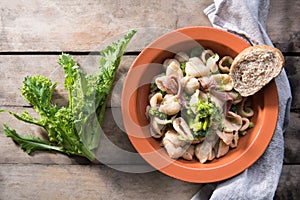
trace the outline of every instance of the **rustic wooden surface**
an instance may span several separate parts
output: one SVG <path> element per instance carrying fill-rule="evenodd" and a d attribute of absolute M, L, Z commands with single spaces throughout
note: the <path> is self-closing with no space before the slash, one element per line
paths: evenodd
<path fill-rule="evenodd" d="M 138 29 L 138 33 L 130 44 L 128 50 L 132 55 L 125 55 L 119 70 L 114 92 L 111 96 L 105 117 L 104 130 L 108 139 L 119 147 L 128 151 L 135 152 L 129 141 L 123 128 L 120 112 L 120 87 L 128 69 L 139 51 L 155 38 L 164 33 L 177 28 L 195 25 L 211 25 L 202 11 L 213 1 L 163 1 L 119 0 L 112 2 L 101 0 L 74 1 L 69 0 L 61 1 L 37 1 L 14 0 L 0 2 L 0 81 L 0 109 L 8 109 L 19 112 L 25 109 L 32 112 L 28 105 L 19 95 L 19 89 L 22 85 L 23 77 L 27 75 L 40 74 L 50 77 L 53 81 L 57 81 L 59 85 L 55 94 L 55 101 L 62 106 L 66 104 L 67 95 L 63 89 L 63 73 L 57 62 L 57 56 L 63 51 L 70 52 L 85 70 L 92 72 L 96 68 L 86 68 L 86 66 L 96 66 L 98 56 L 87 55 L 91 51 L 97 51 L 132 28 Z M 68 157 L 64 155 L 55 153 L 36 153 L 30 156 L 25 153 L 9 139 L 5 137 L 1 127 L 0 132 L 0 199 L 143 199 L 188 199 L 204 185 L 187 183 L 176 180 L 156 171 L 138 174 L 121 172 L 117 169 L 137 169 L 150 167 L 141 160 L 132 160 L 124 161 L 109 148 L 101 156 L 100 160 L 111 166 L 102 165 L 103 162 L 90 163 L 85 159 L 77 157 Z M 274 199 L 300 199 L 298 187 L 300 180 L 300 159 L 298 155 L 300 150 L 300 88 L 299 84 L 300 70 L 300 25 L 299 21 L 300 13 L 300 1 L 285 0 L 287 1 L 272 0 L 271 4 L 267 30 L 274 44 L 283 51 L 286 59 L 286 69 L 292 88 L 293 97 L 290 125 L 285 133 L 285 155 L 282 175 Z M 0 124 L 7 123 L 21 132 L 40 135 L 41 129 L 18 122 L 7 114 L 0 114 Z"/>

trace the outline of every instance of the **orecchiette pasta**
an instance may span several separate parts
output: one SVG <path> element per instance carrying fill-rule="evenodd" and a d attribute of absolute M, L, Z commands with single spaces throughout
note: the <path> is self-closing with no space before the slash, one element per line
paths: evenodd
<path fill-rule="evenodd" d="M 176 54 L 174 58 L 180 62 L 184 62 L 189 60 L 189 55 L 185 52 L 180 52 Z"/>
<path fill-rule="evenodd" d="M 147 114 L 150 120 L 150 132 L 152 137 L 162 139 L 162 144 L 165 148 L 169 156 L 174 159 L 182 158 L 186 160 L 192 160 L 196 158 L 202 163 L 224 156 L 231 148 L 235 148 L 238 144 L 239 136 L 247 133 L 247 130 L 254 126 L 250 118 L 254 115 L 254 111 L 250 106 L 248 99 L 241 96 L 238 92 L 234 90 L 231 77 L 228 73 L 233 59 L 228 56 L 221 57 L 209 49 L 205 49 L 199 48 L 190 52 L 179 52 L 172 58 L 166 59 L 163 63 L 164 73 L 154 77 L 151 91 L 149 95 L 149 105 L 147 110 Z"/>
<path fill-rule="evenodd" d="M 214 52 L 212 50 L 208 49 L 206 50 L 204 50 L 201 55 L 201 58 L 204 64 L 206 64 L 207 61 L 210 57 L 214 55 Z"/>
<path fill-rule="evenodd" d="M 190 58 L 188 62 L 186 62 L 186 66 L 185 71 L 188 76 L 197 77 L 201 77 L 209 75 L 210 69 L 205 65 L 203 63 L 200 58 L 196 57 L 192 57 L 194 58 Z"/>
<path fill-rule="evenodd" d="M 175 59 L 166 59 L 163 64 L 164 69 L 166 70 L 166 68 L 171 64 L 169 63 L 174 62 L 177 64 L 175 65 L 180 65 L 179 61 Z"/>
<path fill-rule="evenodd" d="M 176 76 L 181 79 L 183 77 L 183 73 L 178 62 L 172 61 L 167 67 L 166 72 L 166 76 Z"/>
<path fill-rule="evenodd" d="M 224 56 L 219 62 L 219 68 L 221 72 L 225 73 L 229 73 L 230 67 L 233 61 L 233 59 L 229 56 Z"/>
<path fill-rule="evenodd" d="M 179 134 L 175 132 L 177 131 L 170 130 L 166 132 L 165 136 L 162 141 L 162 142 L 168 153 L 171 158 L 176 159 L 183 156 L 189 159 L 193 157 L 193 155 L 190 155 L 194 153 L 189 147 L 189 146 L 190 145 L 183 141 L 178 139 Z M 186 155 L 187 154 L 189 155 Z"/>
<path fill-rule="evenodd" d="M 197 79 L 193 77 L 191 77 L 187 82 L 185 86 L 185 91 L 189 94 L 193 94 L 196 90 L 200 88 L 200 84 L 198 80 L 199 79 Z"/>
<path fill-rule="evenodd" d="M 169 94 L 166 94 L 164 98 L 161 105 L 160 104 L 159 111 L 168 115 L 174 115 L 178 113 L 181 109 L 181 107 L 178 99 L 177 96 Z"/>

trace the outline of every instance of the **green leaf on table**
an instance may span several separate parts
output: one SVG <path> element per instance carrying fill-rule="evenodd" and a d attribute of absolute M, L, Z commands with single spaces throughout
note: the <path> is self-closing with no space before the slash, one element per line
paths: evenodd
<path fill-rule="evenodd" d="M 21 148 L 29 154 L 36 150 L 53 150 L 63 152 L 63 149 L 64 148 L 51 145 L 51 143 L 40 139 L 40 138 L 29 135 L 25 136 L 18 135 L 16 131 L 11 129 L 5 124 L 3 126 L 5 135 L 8 137 L 12 138 L 16 143 L 20 145 Z"/>
<path fill-rule="evenodd" d="M 23 149 L 29 154 L 34 151 L 39 150 L 55 150 L 63 153 L 83 156 L 93 161 L 96 155 L 91 151 L 99 146 L 101 131 L 101 126 L 103 122 L 107 100 L 111 91 L 114 79 L 123 54 L 128 43 L 136 31 L 132 30 L 120 40 L 107 47 L 100 52 L 101 56 L 99 69 L 97 73 L 93 74 L 87 74 L 80 70 L 78 66 L 71 56 L 63 53 L 59 58 L 58 63 L 62 66 L 65 76 L 64 86 L 69 93 L 69 106 L 59 108 L 51 101 L 53 92 L 57 84 L 52 82 L 46 77 L 39 75 L 25 77 L 23 86 L 21 89 L 21 93 L 24 99 L 33 106 L 34 110 L 39 114 L 39 118 L 34 118 L 26 111 L 20 114 L 4 110 L 0 110 L 0 112 L 8 112 L 18 119 L 27 123 L 34 124 L 42 127 L 48 132 L 49 141 L 45 141 L 33 136 L 24 136 L 17 134 L 17 132 L 4 125 L 4 131 L 7 137 L 11 137 Z"/>
<path fill-rule="evenodd" d="M 101 56 L 99 64 L 99 71 L 94 74 L 86 74 L 82 72 L 79 72 L 79 78 L 74 81 L 72 95 L 73 108 L 76 127 L 79 132 L 78 133 L 81 139 L 88 149 L 92 150 L 98 147 L 101 134 L 102 130 L 101 127 L 104 119 L 104 115 L 108 98 L 111 91 L 114 79 L 124 51 L 130 40 L 137 31 L 133 30 L 126 34 L 123 39 L 113 43 L 111 46 L 107 46 L 105 49 L 100 52 Z"/>
<path fill-rule="evenodd" d="M 28 103 L 32 104 L 36 112 L 40 114 L 41 117 L 47 117 L 53 115 L 57 110 L 56 106 L 51 104 L 52 95 L 57 83 L 53 84 L 52 83 L 48 78 L 40 75 L 36 75 L 29 77 L 30 76 L 25 77 L 24 82 L 23 80 L 24 85 L 21 89 L 21 93 L 23 97 Z"/>

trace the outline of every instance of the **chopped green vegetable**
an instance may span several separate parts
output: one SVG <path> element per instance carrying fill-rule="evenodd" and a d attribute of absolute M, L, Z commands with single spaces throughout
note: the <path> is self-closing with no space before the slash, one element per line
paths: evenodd
<path fill-rule="evenodd" d="M 203 125 L 203 130 L 206 131 L 208 127 L 209 123 L 209 118 L 205 118 Z"/>
<path fill-rule="evenodd" d="M 52 82 L 47 78 L 43 76 L 37 75 L 30 77 L 25 77 L 24 84 L 21 89 L 21 93 L 23 97 L 28 103 L 32 104 L 34 109 L 41 116 L 37 119 L 31 117 L 29 113 L 25 111 L 20 115 L 13 112 L 7 111 L 15 117 L 20 120 L 43 127 L 48 133 L 49 141 L 43 140 L 39 138 L 31 136 L 22 136 L 4 124 L 4 131 L 7 137 L 11 137 L 23 149 L 29 154 L 34 151 L 39 150 L 54 150 L 63 153 L 84 156 L 90 160 L 94 160 L 95 156 L 92 150 L 98 147 L 101 133 L 101 128 L 104 118 L 104 114 L 108 97 L 110 93 L 115 75 L 125 49 L 130 40 L 137 31 L 133 30 L 124 36 L 124 39 L 115 42 L 100 52 L 101 56 L 99 70 L 96 74 L 87 74 L 80 70 L 78 66 L 71 56 L 63 53 L 59 58 L 58 63 L 63 67 L 65 75 L 65 88 L 69 93 L 69 106 L 59 108 L 51 102 L 53 91 L 57 84 Z"/>
<path fill-rule="evenodd" d="M 207 131 L 205 131 L 199 130 L 201 131 L 194 132 L 194 136 L 197 138 L 206 136 L 207 135 Z"/>
<path fill-rule="evenodd" d="M 250 122 L 248 128 L 253 128 L 254 127 L 254 123 L 252 122 Z"/>
<path fill-rule="evenodd" d="M 156 83 L 154 82 L 153 81 L 150 85 L 150 89 L 151 91 L 156 89 L 157 87 Z"/>
<path fill-rule="evenodd" d="M 184 76 L 185 76 L 186 72 L 185 71 L 187 61 L 184 61 L 180 63 L 180 67 L 182 71 Z"/>
<path fill-rule="evenodd" d="M 189 109 L 184 113 L 183 114 L 186 119 L 188 122 L 189 127 L 193 130 L 195 136 L 205 136 L 210 127 L 214 124 L 215 124 L 219 123 L 222 118 L 222 116 L 220 112 L 220 110 L 213 102 L 209 101 L 211 100 L 205 101 L 201 99 L 200 98 L 196 104 L 191 106 L 195 108 L 195 113 L 190 109 Z"/>
<path fill-rule="evenodd" d="M 168 119 L 168 115 L 157 110 L 152 108 L 150 108 L 149 111 L 149 115 L 154 116 L 160 118 L 158 119 L 167 120 Z"/>
<path fill-rule="evenodd" d="M 197 104 L 196 105 L 192 105 L 196 107 L 196 112 L 198 116 L 199 114 L 199 118 L 205 118 L 212 115 L 214 106 L 213 103 L 205 101 L 204 101 L 201 99 L 199 99 Z"/>
<path fill-rule="evenodd" d="M 190 126 L 193 130 L 195 132 L 199 131 L 203 129 L 203 122 L 201 121 L 195 122 L 193 120 Z"/>

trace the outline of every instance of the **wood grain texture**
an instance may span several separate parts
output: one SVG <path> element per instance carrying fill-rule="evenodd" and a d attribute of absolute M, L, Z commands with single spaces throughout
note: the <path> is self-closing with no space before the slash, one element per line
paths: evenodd
<path fill-rule="evenodd" d="M 270 0 L 270 6 L 267 27 L 267 32 L 269 36 L 275 45 L 275 46 L 285 52 L 300 52 L 300 25 L 299 21 L 300 13 L 300 1 L 283 0 Z"/>
<path fill-rule="evenodd" d="M 284 139 L 285 145 L 284 144 L 285 149 L 284 154 L 284 163 L 289 164 L 295 164 L 300 165 L 300 159 L 299 155 L 300 149 L 300 113 L 292 112 L 290 114 L 290 119 L 289 126 L 284 135 Z"/>
<path fill-rule="evenodd" d="M 8 164 L 4 165 L 0 165 L 0 199 L 44 199 L 135 199 L 143 199 L 143 198 L 156 200 L 161 198 L 178 200 L 189 199 L 204 185 L 200 184 L 195 184 L 183 182 L 169 177 L 157 171 L 146 173 L 126 173 L 101 165 L 47 165 L 25 164 Z M 298 187 L 300 176 L 300 169 L 299 165 L 288 165 L 283 167 L 282 174 L 277 191 L 275 195 L 274 199 L 279 200 L 295 200 L 299 199 L 299 192 Z M 141 166 L 129 166 L 138 168 Z"/>
<path fill-rule="evenodd" d="M 202 12 L 213 1 L 198 1 L 194 0 L 188 1 L 169 1 L 165 0 L 147 1 L 138 0 L 134 1 L 126 1 L 120 0 L 109 2 L 102 0 L 89 0 L 84 2 L 67 0 L 62 2 L 57 0 L 53 1 L 42 1 L 36 0 L 28 3 L 24 0 L 17 1 L 0 1 L 1 12 L 0 31 L 0 51 L 4 52 L 19 51 L 94 51 L 116 39 L 129 30 L 133 28 L 139 31 L 129 46 L 128 51 L 134 51 L 141 50 L 152 41 L 159 36 L 169 31 L 182 27 L 200 25 L 210 26 L 208 19 Z M 290 51 L 299 52 L 300 48 L 300 24 L 298 19 L 300 15 L 300 5 L 299 1 L 286 1 L 274 0 L 270 2 L 270 8 L 269 19 L 267 25 L 267 31 L 271 39 L 277 47 L 284 51 Z"/>
<path fill-rule="evenodd" d="M 300 61 L 300 57 L 285 56 L 286 63 L 285 64 L 285 68 L 288 78 L 290 82 L 292 95 L 293 96 L 291 108 L 298 109 L 300 108 L 300 78 L 299 80 L 300 74 L 300 64 L 299 66 Z"/>
<path fill-rule="evenodd" d="M 34 0 L 29 2 L 24 0 L 0 1 L 0 53 L 9 55 L 0 55 L 0 109 L 8 109 L 19 112 L 25 109 L 34 114 L 31 108 L 22 108 L 29 105 L 21 98 L 18 88 L 22 86 L 23 77 L 27 75 L 40 74 L 44 75 L 59 83 L 54 99 L 60 105 L 67 105 L 67 94 L 63 88 L 63 73 L 57 62 L 58 56 L 49 54 L 54 52 L 69 51 L 77 53 L 84 52 L 98 51 L 115 40 L 120 38 L 131 28 L 139 30 L 128 47 L 127 51 L 139 51 L 160 35 L 175 29 L 188 26 L 199 25 L 211 26 L 208 20 L 202 11 L 214 0 L 204 1 L 193 0 L 189 1 L 161 0 L 148 1 L 136 0 L 118 0 L 111 2 L 100 0 L 82 0 L 48 1 Z M 55 152 L 40 152 L 29 156 L 13 143 L 11 139 L 4 136 L 2 126 L 0 131 L 0 199 L 142 199 L 189 199 L 203 186 L 199 184 L 191 184 L 176 180 L 156 171 L 137 156 L 124 130 L 120 108 L 120 100 L 121 90 L 125 75 L 135 56 L 125 56 L 119 69 L 116 80 L 117 86 L 110 98 L 109 104 L 105 115 L 104 130 L 106 138 L 102 140 L 101 147 L 106 147 L 97 152 L 98 161 L 91 163 L 83 158 L 73 156 L 69 157 Z M 299 75 L 300 51 L 300 1 L 285 0 L 287 1 L 271 0 L 267 28 L 267 32 L 276 47 L 287 53 L 286 61 L 285 68 L 292 88 L 293 98 L 290 124 L 284 136 L 285 140 L 285 153 L 283 170 L 274 200 L 299 199 L 300 195 L 298 187 L 300 180 L 299 139 L 300 122 L 299 105 L 300 99 Z M 34 126 L 30 126 L 16 120 L 7 114 L 0 113 L 0 127 L 5 122 L 22 133 L 42 136 L 43 130 Z M 98 62 L 99 56 L 75 56 L 75 60 L 87 71 L 94 72 Z M 126 173 L 121 171 L 147 171 L 151 171 L 147 173 Z M 122 150 L 128 154 L 122 154 L 117 150 Z M 15 52 L 25 55 L 14 55 Z M 38 55 L 30 55 L 31 51 Z"/>
<path fill-rule="evenodd" d="M 209 21 L 202 11 L 213 1 L 198 1 L 194 0 L 187 2 L 182 0 L 178 1 L 157 0 L 153 1 L 144 1 L 140 0 L 132 1 L 116 0 L 118 1 L 88 0 L 83 2 L 79 0 L 53 1 L 44 1 L 36 0 L 29 3 L 25 0 L 17 1 L 1 1 L 0 5 L 1 11 L 0 32 L 0 51 L 88 51 L 97 50 L 108 41 L 113 40 L 119 37 L 130 29 L 137 29 L 138 33 L 129 46 L 129 50 L 141 50 L 155 38 L 171 30 L 186 26 L 201 25 L 210 25 Z"/>
<path fill-rule="evenodd" d="M 284 165 L 283 168 L 282 173 L 277 190 L 275 195 L 274 200 L 298 200 L 300 197 L 299 185 L 300 181 L 300 165 Z"/>
<path fill-rule="evenodd" d="M 157 171 L 153 172 L 139 174 L 120 172 L 102 165 L 28 165 L 20 164 L 16 165 L 10 164 L 5 165 L 0 165 L 0 199 L 31 199 L 35 200 L 44 199 L 99 199 L 104 200 L 129 199 L 136 200 L 143 199 L 156 200 L 161 198 L 179 200 L 187 200 L 203 186 L 200 184 L 193 184 L 184 182 L 168 177 Z"/>

